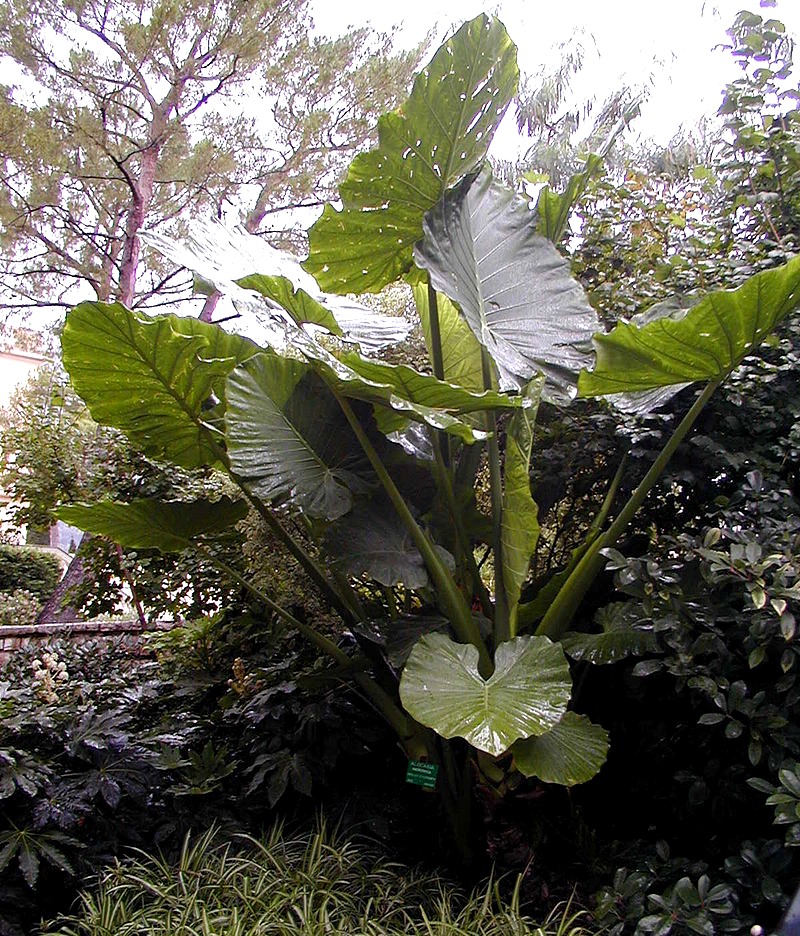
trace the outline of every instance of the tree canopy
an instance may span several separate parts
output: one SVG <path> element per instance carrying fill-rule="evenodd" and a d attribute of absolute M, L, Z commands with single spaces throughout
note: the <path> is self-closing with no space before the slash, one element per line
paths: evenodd
<path fill-rule="evenodd" d="M 367 140 L 377 117 L 404 92 L 420 50 L 394 54 L 390 37 L 362 29 L 333 40 L 313 35 L 307 0 L 229 0 L 182 5 L 165 0 L 88 0 L 12 0 L 0 13 L 0 53 L 15 63 L 20 74 L 18 85 L 0 87 L 0 214 L 3 258 L 0 273 L 3 306 L 9 310 L 69 306 L 76 295 L 163 306 L 187 297 L 192 282 L 149 257 L 143 262 L 139 233 L 144 230 L 185 231 L 191 218 L 210 216 L 242 221 L 250 233 L 287 228 L 269 221 L 278 212 L 316 204 L 331 191 L 344 160 Z"/>

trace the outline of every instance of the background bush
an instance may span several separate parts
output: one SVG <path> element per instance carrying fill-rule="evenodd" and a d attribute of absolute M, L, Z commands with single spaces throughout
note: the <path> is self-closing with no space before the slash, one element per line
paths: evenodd
<path fill-rule="evenodd" d="M 51 595 L 61 577 L 61 567 L 57 558 L 49 553 L 32 548 L 0 545 L 0 592 L 14 592 L 18 590 L 28 591 L 43 601 Z"/>

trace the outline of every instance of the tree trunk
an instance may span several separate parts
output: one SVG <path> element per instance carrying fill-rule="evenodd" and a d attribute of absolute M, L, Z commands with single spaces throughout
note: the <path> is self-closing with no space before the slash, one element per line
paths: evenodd
<path fill-rule="evenodd" d="M 139 178 L 135 181 L 133 189 L 133 202 L 127 220 L 122 261 L 120 269 L 119 300 L 126 306 L 131 307 L 135 295 L 137 271 L 140 253 L 140 242 L 137 234 L 142 228 L 153 198 L 155 179 L 161 145 L 160 133 L 147 149 L 143 151 Z"/>
<path fill-rule="evenodd" d="M 90 534 L 84 533 L 76 551 L 64 575 L 38 615 L 36 622 L 42 624 L 66 622 L 77 620 L 79 616 L 75 609 L 68 606 L 62 606 L 67 590 L 73 585 L 79 584 L 84 578 L 84 571 L 83 562 L 80 552 L 81 545 L 89 540 Z"/>

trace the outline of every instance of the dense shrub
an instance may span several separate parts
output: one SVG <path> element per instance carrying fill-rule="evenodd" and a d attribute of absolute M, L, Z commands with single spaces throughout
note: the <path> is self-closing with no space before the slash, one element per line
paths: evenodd
<path fill-rule="evenodd" d="M 61 567 L 56 557 L 46 552 L 27 547 L 0 546 L 0 592 L 13 592 L 19 590 L 25 590 L 34 594 L 38 599 L 45 600 L 52 593 L 61 577 Z"/>
<path fill-rule="evenodd" d="M 48 650 L 19 650 L 5 668 L 0 689 L 0 934 L 28 932 L 44 914 L 52 916 L 72 903 L 77 881 L 86 879 L 129 847 L 176 849 L 187 829 L 202 829 L 214 824 L 236 831 L 260 829 L 279 808 L 283 814 L 312 815 L 316 806 L 336 799 L 359 801 L 359 787 L 383 782 L 367 766 L 369 757 L 392 761 L 379 722 L 355 703 L 351 693 L 332 691 L 338 680 L 319 669 L 315 655 L 301 647 L 291 635 L 274 632 L 257 618 L 223 614 L 172 631 L 158 640 L 160 661 L 136 659 L 88 644 L 53 643 Z"/>
<path fill-rule="evenodd" d="M 626 864 L 599 893 L 599 919 L 615 931 L 711 932 L 744 930 L 753 923 L 774 924 L 794 889 L 800 864 L 800 835 L 796 809 L 800 796 L 796 762 L 800 759 L 800 692 L 796 616 L 800 594 L 800 507 L 781 483 L 753 471 L 735 494 L 708 515 L 707 526 L 697 532 L 659 535 L 645 555 L 632 559 L 610 550 L 609 565 L 615 571 L 617 588 L 630 597 L 627 612 L 655 637 L 658 653 L 615 668 L 616 688 L 609 681 L 603 717 L 617 744 L 599 794 L 608 803 L 625 801 L 609 831 L 626 842 Z M 697 893 L 704 893 L 718 905 L 712 912 Z M 625 793 L 611 790 L 618 783 Z"/>
<path fill-rule="evenodd" d="M 24 589 L 17 589 L 10 592 L 0 592 L 0 625 L 10 626 L 15 625 L 29 625 L 35 623 L 42 605 L 38 597 L 31 592 Z"/>

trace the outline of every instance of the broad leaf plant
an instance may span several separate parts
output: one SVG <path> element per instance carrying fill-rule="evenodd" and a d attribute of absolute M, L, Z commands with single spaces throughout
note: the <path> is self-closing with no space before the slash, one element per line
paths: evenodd
<path fill-rule="evenodd" d="M 280 324 L 281 340 L 266 348 L 201 321 L 171 316 L 149 317 L 116 304 L 84 303 L 70 312 L 63 334 L 63 359 L 74 385 L 98 422 L 120 428 L 145 454 L 186 467 L 211 466 L 227 474 L 241 491 L 241 500 L 185 504 L 105 503 L 62 507 L 60 517 L 130 548 L 209 549 L 204 538 L 255 509 L 295 557 L 365 649 L 383 654 L 388 665 L 374 678 L 370 668 L 309 622 L 299 620 L 229 568 L 265 605 L 309 639 L 358 685 L 397 733 L 410 757 L 438 762 L 443 806 L 463 832 L 464 777 L 512 771 L 565 786 L 587 781 L 601 769 L 609 746 L 605 730 L 570 710 L 571 680 L 568 656 L 602 663 L 635 649 L 643 634 L 619 622 L 603 634 L 581 634 L 575 613 L 593 579 L 714 390 L 800 303 L 800 259 L 758 274 L 734 291 L 707 294 L 679 317 L 648 315 L 645 324 L 621 323 L 607 335 L 558 248 L 581 178 L 561 195 L 545 188 L 537 208 L 492 177 L 487 148 L 517 88 L 516 50 L 499 20 L 483 15 L 467 23 L 441 47 L 417 77 L 407 103 L 379 119 L 377 148 L 356 157 L 340 189 L 340 207 L 328 206 L 309 232 L 310 254 L 295 279 L 277 270 L 252 270 L 238 285 L 265 298 Z M 696 400 L 635 492 L 615 514 L 613 490 L 573 560 L 531 601 L 521 601 L 539 531 L 529 478 L 537 408 L 542 398 L 566 407 L 575 396 L 609 396 L 642 407 L 663 389 L 701 383 Z M 377 292 L 400 280 L 412 286 L 430 360 L 430 372 L 368 358 L 346 340 L 320 339 L 322 333 L 348 336 L 324 296 Z M 360 584 L 377 582 L 388 596 L 382 618 L 369 611 Z M 485 469 L 489 479 L 489 506 L 482 511 L 475 496 L 476 476 Z M 290 532 L 298 517 L 317 547 L 313 553 Z M 489 548 L 493 561 L 480 567 L 475 556 Z M 583 174 L 594 171 L 598 157 L 592 155 Z M 320 287 L 309 292 L 308 273 Z"/>

